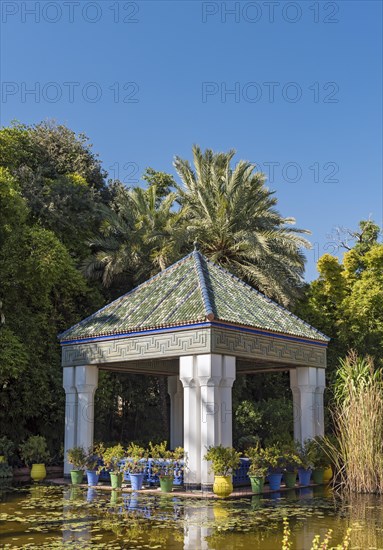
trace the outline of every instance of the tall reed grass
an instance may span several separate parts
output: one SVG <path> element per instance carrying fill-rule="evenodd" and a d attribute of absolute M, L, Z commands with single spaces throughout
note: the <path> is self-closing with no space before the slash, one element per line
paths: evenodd
<path fill-rule="evenodd" d="M 332 411 L 336 436 L 336 443 L 327 438 L 327 449 L 330 457 L 335 467 L 335 479 L 339 487 L 350 492 L 383 494 L 383 385 L 382 374 L 380 370 L 375 370 L 372 359 L 368 357 L 363 358 L 351 351 L 344 360 L 340 360 L 340 367 L 337 373 L 334 391 L 335 401 Z"/>

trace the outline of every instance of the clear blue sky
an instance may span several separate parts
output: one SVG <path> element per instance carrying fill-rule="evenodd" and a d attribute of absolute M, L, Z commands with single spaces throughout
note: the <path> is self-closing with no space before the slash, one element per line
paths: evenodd
<path fill-rule="evenodd" d="M 272 176 L 268 186 L 276 190 L 281 214 L 296 217 L 298 227 L 311 229 L 313 250 L 307 253 L 306 279 L 316 277 L 315 260 L 326 251 L 332 251 L 331 236 L 334 226 L 356 227 L 358 221 L 371 215 L 380 225 L 382 220 L 382 3 L 378 1 L 286 2 L 115 1 L 11 2 L 3 0 L 1 4 L 1 125 L 8 125 L 13 118 L 28 124 L 52 118 L 88 135 L 109 173 L 134 184 L 147 166 L 173 173 L 172 160 L 175 154 L 190 158 L 192 143 L 218 150 L 237 149 L 238 157 L 257 162 L 261 170 Z M 36 94 L 27 93 L 35 87 Z"/>

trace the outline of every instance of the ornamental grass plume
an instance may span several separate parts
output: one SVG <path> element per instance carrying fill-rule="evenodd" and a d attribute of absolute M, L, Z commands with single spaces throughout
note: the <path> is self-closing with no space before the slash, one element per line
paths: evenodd
<path fill-rule="evenodd" d="M 375 370 L 371 357 L 361 358 L 352 350 L 345 359 L 341 359 L 334 387 L 335 402 L 332 412 L 335 427 L 336 441 L 334 442 L 327 438 L 327 446 L 329 455 L 335 467 L 335 474 L 334 478 L 338 488 L 350 492 L 383 494 L 383 382 L 381 370 Z"/>

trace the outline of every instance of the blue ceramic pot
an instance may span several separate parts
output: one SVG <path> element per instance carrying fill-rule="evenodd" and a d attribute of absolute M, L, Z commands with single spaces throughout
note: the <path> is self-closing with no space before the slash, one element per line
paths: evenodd
<path fill-rule="evenodd" d="M 280 489 L 281 485 L 282 477 L 282 473 L 269 473 L 268 476 L 270 490 L 277 491 Z"/>
<path fill-rule="evenodd" d="M 88 470 L 86 471 L 88 486 L 97 486 L 99 479 L 99 475 L 96 470 Z"/>
<path fill-rule="evenodd" d="M 298 471 L 298 475 L 299 485 L 301 485 L 306 486 L 310 484 L 310 477 L 311 479 L 312 470 L 310 469 L 299 468 Z"/>
<path fill-rule="evenodd" d="M 145 473 L 130 473 L 130 475 L 131 487 L 133 491 L 138 491 L 142 489 L 143 481 Z"/>

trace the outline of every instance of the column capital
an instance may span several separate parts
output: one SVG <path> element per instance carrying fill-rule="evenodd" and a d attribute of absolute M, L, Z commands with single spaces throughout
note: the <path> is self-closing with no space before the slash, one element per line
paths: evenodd
<path fill-rule="evenodd" d="M 94 393 L 97 388 L 98 384 L 98 367 L 94 365 L 88 365 L 84 366 L 80 366 L 74 367 L 75 373 L 75 382 L 76 388 L 79 393 Z"/>
<path fill-rule="evenodd" d="M 66 367 L 64 368 L 63 369 L 63 387 L 65 391 L 66 394 L 75 394 L 77 390 L 76 391 L 75 380 L 75 372 L 74 367 Z"/>
<path fill-rule="evenodd" d="M 95 393 L 95 392 L 97 388 L 97 384 L 77 384 L 76 388 L 78 393 L 88 393 L 90 394 Z"/>
<path fill-rule="evenodd" d="M 200 386 L 219 387 L 222 379 L 218 376 L 199 376 L 198 378 Z"/>
<path fill-rule="evenodd" d="M 194 388 L 198 386 L 198 385 L 194 377 L 192 376 L 181 376 L 180 374 L 180 380 L 183 386 L 183 388 Z"/>
<path fill-rule="evenodd" d="M 306 392 L 310 393 L 310 392 L 314 393 L 316 390 L 317 386 L 315 385 L 300 385 L 296 388 L 298 389 L 302 392 Z"/>

